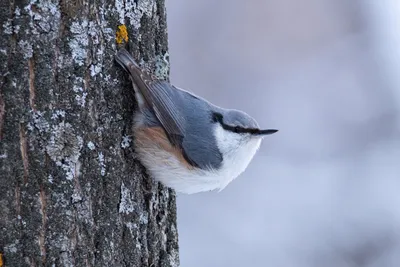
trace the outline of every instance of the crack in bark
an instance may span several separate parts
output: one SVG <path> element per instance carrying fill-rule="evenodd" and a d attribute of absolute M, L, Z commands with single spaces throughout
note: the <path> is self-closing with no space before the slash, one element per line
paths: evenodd
<path fill-rule="evenodd" d="M 40 187 L 40 193 L 39 198 L 41 207 L 42 223 L 39 239 L 39 248 L 40 246 L 41 255 L 42 265 L 45 265 L 46 261 L 46 250 L 45 241 L 46 233 L 47 217 L 46 206 L 47 202 L 46 201 L 46 197 L 44 187 L 42 184 Z"/>
<path fill-rule="evenodd" d="M 34 83 L 35 79 L 34 64 L 33 57 L 32 57 L 28 60 L 29 78 L 29 100 L 32 110 L 36 111 L 35 98 L 35 87 Z"/>
<path fill-rule="evenodd" d="M 27 149 L 28 151 L 27 142 L 25 125 L 22 123 L 20 123 L 19 126 L 20 147 L 20 150 L 23 163 L 24 173 L 24 184 L 28 183 L 27 182 L 28 177 L 29 173 L 29 165 L 28 156 Z"/>

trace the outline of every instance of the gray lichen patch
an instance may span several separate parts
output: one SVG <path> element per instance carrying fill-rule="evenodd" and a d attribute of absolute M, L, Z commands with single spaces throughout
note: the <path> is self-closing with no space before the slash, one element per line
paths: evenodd
<path fill-rule="evenodd" d="M 97 65 L 91 65 L 90 68 L 90 75 L 93 77 L 101 73 L 102 68 L 100 64 L 95 64 Z"/>
<path fill-rule="evenodd" d="M 84 20 L 82 22 L 76 21 L 72 22 L 71 26 L 70 27 L 70 31 L 73 35 L 70 40 L 68 45 L 71 51 L 72 58 L 76 64 L 80 65 L 78 66 L 83 66 L 86 58 L 87 58 L 87 49 L 86 49 L 89 43 L 88 32 L 88 25 L 89 25 L 88 21 Z"/>
<path fill-rule="evenodd" d="M 48 132 L 50 128 L 50 126 L 47 120 L 45 119 L 44 112 L 38 111 L 32 111 L 32 118 L 31 122 L 28 123 L 28 129 L 31 131 L 37 130 L 39 133 L 40 134 Z"/>
<path fill-rule="evenodd" d="M 16 240 L 15 243 L 10 244 L 4 247 L 4 252 L 9 253 L 17 253 L 18 249 L 17 248 L 19 241 L 20 240 Z"/>
<path fill-rule="evenodd" d="M 66 177 L 68 180 L 72 180 L 74 176 L 79 175 L 79 165 L 78 160 L 81 154 L 81 150 L 83 145 L 83 139 L 75 133 L 73 128 L 71 124 L 63 122 L 59 123 L 61 124 L 56 125 L 52 128 L 53 133 L 46 147 L 46 151 L 52 160 L 66 172 Z"/>
<path fill-rule="evenodd" d="M 125 149 L 129 147 L 130 147 L 132 140 L 130 136 L 123 136 L 122 139 L 120 146 L 121 144 L 121 148 Z"/>
<path fill-rule="evenodd" d="M 104 9 L 99 11 L 99 21 L 81 20 L 77 19 L 73 21 L 70 27 L 71 36 L 69 38 L 68 45 L 71 52 L 72 59 L 77 65 L 81 66 L 92 63 L 90 67 L 90 75 L 93 77 L 97 75 L 102 76 L 102 70 L 103 66 L 102 63 L 105 52 L 105 48 L 104 44 L 101 40 L 105 38 L 109 41 L 111 41 L 113 37 L 113 30 L 109 27 L 107 22 L 104 18 Z M 91 56 L 87 62 L 86 62 L 89 56 L 88 54 L 89 42 L 92 50 Z"/>
<path fill-rule="evenodd" d="M 179 252 L 176 248 L 175 250 L 173 250 L 168 254 L 168 258 L 169 264 L 168 266 L 174 267 L 178 267 L 179 265 Z"/>
<path fill-rule="evenodd" d="M 123 182 L 121 184 L 121 193 L 120 191 L 121 197 L 119 207 L 119 212 L 122 213 L 128 214 L 133 212 L 135 210 L 133 201 L 131 200 L 132 196 L 131 191 L 127 188 Z"/>
<path fill-rule="evenodd" d="M 156 56 L 155 61 L 155 76 L 160 79 L 167 79 L 169 75 L 170 67 L 169 60 L 168 62 L 169 54 L 167 51 L 165 54 L 161 56 L 161 55 Z"/>
<path fill-rule="evenodd" d="M 101 171 L 100 169 L 101 176 L 105 176 L 106 172 L 105 156 L 103 156 L 105 155 L 101 152 L 98 153 L 98 158 L 100 167 Z"/>
<path fill-rule="evenodd" d="M 33 50 L 32 46 L 29 42 L 22 40 L 18 43 L 21 52 L 23 55 L 24 59 L 28 59 L 32 57 L 33 55 Z"/>
<path fill-rule="evenodd" d="M 143 16 L 151 17 L 153 13 L 156 13 L 157 9 L 156 2 L 151 0 L 133 1 L 115 0 L 115 9 L 118 14 L 120 24 L 125 24 L 125 18 L 129 18 L 131 26 L 133 26 L 136 30 L 140 28 L 141 24 L 140 23 Z"/>
<path fill-rule="evenodd" d="M 3 23 L 2 27 L 3 29 L 3 33 L 9 35 L 13 34 L 13 29 L 10 18 L 8 21 L 7 19 L 7 21 Z"/>
<path fill-rule="evenodd" d="M 50 34 L 52 31 L 53 37 L 57 30 L 60 20 L 60 13 L 58 3 L 59 2 L 53 3 L 55 1 L 47 0 L 38 1 L 36 0 L 30 0 L 29 4 L 22 9 L 24 10 L 16 9 L 15 13 L 17 17 L 23 13 L 27 13 L 30 18 L 29 24 L 31 31 L 34 35 L 39 35 L 42 33 Z"/>
<path fill-rule="evenodd" d="M 65 118 L 65 111 L 63 110 L 54 110 L 52 115 L 51 118 L 52 119 L 54 120 L 61 119 L 61 120 Z"/>
<path fill-rule="evenodd" d="M 95 150 L 96 146 L 95 145 L 92 141 L 90 141 L 87 143 L 87 147 L 91 150 Z"/>
<path fill-rule="evenodd" d="M 76 94 L 75 95 L 75 100 L 78 106 L 79 105 L 81 107 L 85 107 L 86 103 L 86 98 L 88 93 L 85 90 L 84 92 L 85 83 L 83 78 L 81 77 L 77 77 L 75 76 L 73 80 L 74 82 L 72 89 Z"/>
<path fill-rule="evenodd" d="M 148 224 L 149 220 L 149 217 L 148 212 L 144 211 L 141 214 L 140 212 L 139 219 L 140 224 Z"/>

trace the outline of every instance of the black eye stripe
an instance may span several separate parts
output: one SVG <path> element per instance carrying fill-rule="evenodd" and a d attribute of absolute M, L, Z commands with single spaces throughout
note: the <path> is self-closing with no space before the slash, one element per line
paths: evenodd
<path fill-rule="evenodd" d="M 219 113 L 213 113 L 212 116 L 212 121 L 220 123 L 220 124 L 225 130 L 237 133 L 245 133 L 256 134 L 260 132 L 260 130 L 255 128 L 245 128 L 238 126 L 232 126 L 224 123 L 223 120 L 223 115 Z"/>
<path fill-rule="evenodd" d="M 257 129 L 245 128 L 238 126 L 232 126 L 228 125 L 221 123 L 223 124 L 221 124 L 224 129 L 230 131 L 237 133 L 253 133 L 254 130 L 258 130 Z"/>
<path fill-rule="evenodd" d="M 232 126 L 224 123 L 223 119 L 223 115 L 219 113 L 212 113 L 211 116 L 211 122 L 215 123 L 219 123 L 223 129 L 233 132 L 238 133 L 247 133 L 255 135 L 269 135 L 277 132 L 279 130 L 273 129 L 266 129 L 262 130 L 257 128 L 246 128 L 236 125 L 237 126 Z"/>

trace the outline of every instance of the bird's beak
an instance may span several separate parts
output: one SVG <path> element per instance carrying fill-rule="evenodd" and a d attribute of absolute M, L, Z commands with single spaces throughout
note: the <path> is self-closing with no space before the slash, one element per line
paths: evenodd
<path fill-rule="evenodd" d="M 274 134 L 275 133 L 279 131 L 275 129 L 265 129 L 264 130 L 260 130 L 254 134 L 257 135 L 258 135 L 258 136 Z"/>

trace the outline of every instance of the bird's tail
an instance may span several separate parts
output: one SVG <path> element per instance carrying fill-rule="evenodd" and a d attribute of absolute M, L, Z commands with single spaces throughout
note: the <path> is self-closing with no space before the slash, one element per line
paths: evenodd
<path fill-rule="evenodd" d="M 145 71 L 143 71 L 128 51 L 122 48 L 116 53 L 115 60 L 129 73 L 134 86 L 136 98 L 138 102 L 140 108 L 148 107 L 146 105 L 151 105 L 152 97 L 148 83 L 152 81 L 153 79 L 151 75 Z"/>
<path fill-rule="evenodd" d="M 146 83 L 151 81 L 152 80 L 152 76 L 140 67 L 132 56 L 126 49 L 122 48 L 117 53 L 115 57 L 116 61 L 129 73 L 133 83 L 137 86 L 140 92 L 145 98 L 146 100 L 150 99 L 148 91 L 147 84 Z"/>
<path fill-rule="evenodd" d="M 122 48 L 117 53 L 115 57 L 116 61 L 128 72 L 130 73 L 135 69 L 140 69 L 139 65 L 136 62 L 132 56 L 126 49 Z"/>

